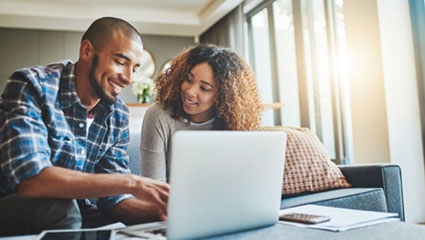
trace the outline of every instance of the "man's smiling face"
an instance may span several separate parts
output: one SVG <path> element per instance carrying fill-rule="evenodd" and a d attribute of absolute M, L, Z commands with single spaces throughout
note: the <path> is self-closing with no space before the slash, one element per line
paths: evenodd
<path fill-rule="evenodd" d="M 98 51 L 97 51 L 93 58 L 89 73 L 90 86 L 97 97 L 109 104 L 113 104 L 117 99 L 118 95 L 122 89 L 132 83 L 133 73 L 140 65 L 143 48 L 141 41 L 137 41 L 137 39 L 131 39 L 119 31 L 113 33 L 112 40 L 104 46 Z"/>

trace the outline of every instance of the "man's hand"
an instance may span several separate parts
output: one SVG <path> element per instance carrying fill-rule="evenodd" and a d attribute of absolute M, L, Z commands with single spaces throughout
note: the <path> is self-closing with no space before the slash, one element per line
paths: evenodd
<path fill-rule="evenodd" d="M 161 217 L 161 219 L 165 220 L 167 213 L 167 207 L 169 192 L 169 185 L 149 178 L 140 177 L 140 181 L 137 181 L 138 185 L 137 185 L 133 194 L 136 198 L 142 201 L 151 202 L 157 206 Z"/>
<path fill-rule="evenodd" d="M 136 199 L 128 199 L 123 201 L 112 209 L 112 214 L 119 219 L 127 224 L 156 221 L 160 220 L 164 221 L 167 220 L 167 205 L 169 193 L 169 185 L 152 179 L 138 176 L 133 176 L 136 183 L 135 187 L 131 193 Z"/>

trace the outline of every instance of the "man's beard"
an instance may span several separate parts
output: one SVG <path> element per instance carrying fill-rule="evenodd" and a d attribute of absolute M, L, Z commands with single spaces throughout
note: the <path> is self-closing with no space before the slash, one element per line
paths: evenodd
<path fill-rule="evenodd" d="M 109 105 L 111 105 L 115 103 L 117 99 L 117 96 L 113 96 L 107 95 L 104 89 L 103 88 L 96 79 L 94 75 L 94 73 L 98 64 L 98 56 L 97 54 L 93 57 L 92 66 L 90 67 L 89 74 L 89 80 L 91 87 L 98 97 Z"/>

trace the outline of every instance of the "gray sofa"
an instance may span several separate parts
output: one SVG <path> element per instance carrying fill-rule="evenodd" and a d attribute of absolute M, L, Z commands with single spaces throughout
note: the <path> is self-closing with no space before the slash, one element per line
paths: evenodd
<path fill-rule="evenodd" d="M 316 193 L 306 193 L 295 196 L 283 196 L 281 202 L 281 209 L 308 204 L 314 204 L 354 209 L 367 210 L 398 213 L 401 220 L 405 221 L 403 197 L 401 171 L 399 165 L 389 164 L 372 164 L 370 165 L 359 165 L 339 166 L 348 181 L 352 186 L 351 188 L 339 189 L 330 190 Z M 140 132 L 138 133 L 132 133 L 130 137 L 130 143 L 128 151 L 130 156 L 130 161 L 129 166 L 133 174 L 140 174 L 140 162 L 139 158 L 140 138 Z"/>

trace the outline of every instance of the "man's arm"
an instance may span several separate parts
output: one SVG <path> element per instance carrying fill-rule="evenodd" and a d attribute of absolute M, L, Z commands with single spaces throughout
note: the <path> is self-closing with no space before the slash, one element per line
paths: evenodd
<path fill-rule="evenodd" d="M 121 105 L 121 101 L 117 101 L 115 105 L 121 111 L 115 111 L 115 114 L 110 117 L 115 119 L 111 122 L 109 135 L 109 139 L 113 139 L 113 141 L 108 141 L 108 146 L 102 157 L 95 166 L 94 171 L 99 174 L 129 174 L 130 170 L 128 167 L 129 162 L 128 147 L 130 139 L 128 117 L 128 111 L 125 105 Z M 97 205 L 100 210 L 106 213 L 111 214 L 121 221 L 128 223 L 137 223 L 157 220 L 165 220 L 166 216 L 166 206 L 159 206 L 165 203 L 162 202 L 146 201 L 140 201 L 140 198 L 133 194 L 135 198 L 130 195 L 126 195 L 100 196 L 97 202 Z M 157 182 L 149 178 L 144 178 L 137 176 L 150 184 Z M 138 161 L 138 159 L 132 159 L 132 161 Z M 97 130 L 92 128 L 92 132 Z M 103 137 L 99 139 L 104 139 Z"/>
<path fill-rule="evenodd" d="M 141 222 L 160 219 L 165 221 L 166 217 L 169 186 L 166 184 L 150 179 L 134 175 L 118 174 L 91 174 L 53 166 L 44 169 L 38 174 L 28 179 L 24 180 L 19 184 L 17 192 L 19 196 L 24 197 L 42 198 L 49 197 L 73 199 L 77 199 L 112 196 L 128 193 L 133 195 L 136 199 L 126 199 L 114 207 L 111 213 L 123 221 L 129 223 Z"/>

